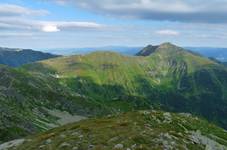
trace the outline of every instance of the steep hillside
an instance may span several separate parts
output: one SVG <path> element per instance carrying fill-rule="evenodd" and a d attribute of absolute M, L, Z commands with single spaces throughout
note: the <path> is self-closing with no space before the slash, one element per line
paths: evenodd
<path fill-rule="evenodd" d="M 156 50 L 159 46 L 155 46 L 149 45 L 147 46 L 140 51 L 135 55 L 139 56 L 148 56 L 155 52 Z"/>
<path fill-rule="evenodd" d="M 129 57 L 111 52 L 96 52 L 85 55 L 80 55 L 65 57 L 61 57 L 40 62 L 24 66 L 24 69 L 34 72 L 42 72 L 53 76 L 58 79 L 60 84 L 78 93 L 89 96 L 103 104 L 113 107 L 117 106 L 121 106 L 118 111 L 136 109 L 137 107 L 144 108 L 154 107 L 177 112 L 190 112 L 194 114 L 202 116 L 224 127 L 227 126 L 227 98 L 227 71 L 225 67 L 211 60 L 185 50 L 169 43 L 164 43 L 156 48 L 149 56 L 135 56 Z"/>
<path fill-rule="evenodd" d="M 26 150 L 42 149 L 45 150 L 107 150 L 113 149 L 120 150 L 130 150 L 175 149 L 191 149 L 202 150 L 206 149 L 219 150 L 223 150 L 227 149 L 227 132 L 222 129 L 210 124 L 206 121 L 193 117 L 188 114 L 178 114 L 154 111 L 142 111 L 138 112 L 133 112 L 102 118 L 85 120 L 78 123 L 71 124 L 58 128 L 49 131 L 38 135 L 29 137 L 1 145 L 0 147 L 10 147 L 9 149 Z M 12 147 L 15 143 L 17 147 Z"/>
<path fill-rule="evenodd" d="M 110 112 L 112 109 L 106 109 L 96 102 L 89 98 L 72 91 L 66 88 L 61 86 L 55 78 L 49 76 L 45 76 L 41 74 L 33 74 L 20 70 L 16 69 L 12 69 L 8 67 L 4 66 L 0 66 L 0 143 L 6 141 L 39 132 L 44 131 L 57 126 L 74 121 L 76 121 L 92 115 L 104 114 Z"/>
<path fill-rule="evenodd" d="M 53 55 L 48 53 L 38 52 L 40 51 L 35 51 L 28 49 L 16 49 L 4 48 L 0 48 L 0 64 L 2 64 L 14 67 L 21 66 L 21 65 L 37 61 L 46 59 L 51 58 L 57 57 L 57 55 Z"/>

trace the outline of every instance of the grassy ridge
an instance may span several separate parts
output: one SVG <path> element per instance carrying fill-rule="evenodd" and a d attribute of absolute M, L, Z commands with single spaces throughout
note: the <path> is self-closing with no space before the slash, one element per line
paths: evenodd
<path fill-rule="evenodd" d="M 148 56 L 125 56 L 111 52 L 96 52 L 85 55 L 80 55 L 51 59 L 30 65 L 24 66 L 24 69 L 36 72 L 42 72 L 45 74 L 52 75 L 58 78 L 60 84 L 76 92 L 90 97 L 102 104 L 109 106 L 121 106 L 114 111 L 122 111 L 130 109 L 147 108 L 153 107 L 178 112 L 190 112 L 204 117 L 225 127 L 227 124 L 225 116 L 227 115 L 227 100 L 226 95 L 227 83 L 226 79 L 227 71 L 222 65 L 208 59 L 192 53 L 169 43 L 161 44 L 153 53 Z"/>
<path fill-rule="evenodd" d="M 210 60 L 191 53 L 173 45 L 167 43 L 160 46 L 152 53 L 148 56 L 125 56 L 111 52 L 96 52 L 85 55 L 81 55 L 57 58 L 26 65 L 21 68 L 14 69 L 4 66 L 0 66 L 0 113 L 0 142 L 18 138 L 29 134 L 47 130 L 54 126 L 58 125 L 56 116 L 51 115 L 47 110 L 56 110 L 66 111 L 70 113 L 85 116 L 96 116 L 135 110 L 155 108 L 165 110 L 177 112 L 189 112 L 201 116 L 226 128 L 227 124 L 227 95 L 225 91 L 227 90 L 227 71 L 223 66 Z"/>
<path fill-rule="evenodd" d="M 32 150 L 41 148 L 45 150 L 49 150 L 54 149 L 58 150 L 63 149 L 67 150 L 76 149 L 85 150 L 89 149 L 100 150 L 118 149 L 121 150 L 125 149 L 140 150 L 163 149 L 194 149 L 198 150 L 207 149 L 227 149 L 227 133 L 222 129 L 210 124 L 206 121 L 193 117 L 187 114 L 181 114 L 167 113 L 156 111 L 148 112 L 150 111 L 141 111 L 139 112 L 133 112 L 101 118 L 91 119 L 72 124 L 51 130 L 41 134 L 27 138 L 24 143 L 15 148 L 19 150 Z"/>

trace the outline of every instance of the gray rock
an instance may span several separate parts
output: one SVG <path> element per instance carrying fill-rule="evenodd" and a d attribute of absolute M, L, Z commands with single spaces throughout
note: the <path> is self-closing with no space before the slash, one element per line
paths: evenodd
<path fill-rule="evenodd" d="M 79 138 L 83 138 L 84 136 L 83 135 L 79 135 Z"/>
<path fill-rule="evenodd" d="M 220 144 L 214 140 L 207 137 L 203 135 L 202 135 L 200 130 L 195 131 L 197 132 L 192 131 L 194 132 L 191 132 L 191 140 L 195 143 L 204 145 L 206 148 L 206 150 L 226 150 L 227 148 L 227 147 L 224 147 L 226 146 Z"/>
<path fill-rule="evenodd" d="M 130 147 L 133 149 L 135 149 L 137 145 L 138 144 L 134 144 Z"/>
<path fill-rule="evenodd" d="M 74 136 L 78 136 L 79 134 L 79 132 L 74 132 L 70 135 Z"/>
<path fill-rule="evenodd" d="M 114 149 L 123 149 L 124 148 L 123 144 L 116 144 L 114 147 Z"/>
<path fill-rule="evenodd" d="M 69 147 L 72 145 L 66 142 L 65 142 L 63 143 L 58 147 L 62 148 Z"/>
<path fill-rule="evenodd" d="M 95 146 L 93 145 L 89 145 L 88 148 L 88 150 L 93 150 Z"/>
<path fill-rule="evenodd" d="M 108 143 L 114 142 L 118 140 L 120 138 L 116 136 L 117 137 L 114 137 L 109 140 L 108 139 Z"/>
<path fill-rule="evenodd" d="M 53 141 L 51 139 L 47 139 L 45 142 L 47 144 L 49 144 Z"/>
<path fill-rule="evenodd" d="M 63 134 L 60 135 L 61 138 L 65 138 L 67 136 Z"/>
<path fill-rule="evenodd" d="M 80 149 L 76 146 L 71 149 L 73 150 L 78 150 Z"/>
<path fill-rule="evenodd" d="M 43 145 L 40 145 L 39 148 L 41 150 L 45 148 L 47 146 Z"/>
<path fill-rule="evenodd" d="M 164 114 L 163 112 L 164 119 L 164 123 L 170 123 L 172 121 L 172 117 L 170 113 L 169 112 L 165 112 Z"/>

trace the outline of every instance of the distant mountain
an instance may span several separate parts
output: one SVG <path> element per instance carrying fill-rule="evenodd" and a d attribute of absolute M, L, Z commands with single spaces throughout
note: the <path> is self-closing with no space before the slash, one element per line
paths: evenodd
<path fill-rule="evenodd" d="M 45 50 L 45 52 L 49 52 L 54 54 L 63 55 L 69 55 L 82 54 L 86 54 L 96 51 L 111 51 L 120 53 L 126 55 L 134 55 L 144 47 L 135 47 L 119 46 L 105 46 L 103 47 L 96 47 L 74 48 L 60 48 Z"/>
<path fill-rule="evenodd" d="M 227 127 L 227 98 L 226 92 L 227 88 L 227 69 L 223 65 L 177 46 L 170 43 L 165 43 L 158 46 L 154 51 L 152 46 L 145 47 L 142 51 L 144 55 L 149 50 L 148 56 L 127 56 L 112 52 L 95 52 L 84 55 L 79 55 L 64 57 L 48 60 L 25 66 L 24 69 L 34 72 L 42 72 L 47 75 L 54 73 L 58 78 L 61 84 L 80 94 L 90 97 L 98 103 L 104 105 L 111 106 L 115 112 L 129 110 L 154 108 L 177 112 L 187 112 L 202 116 L 211 121 L 223 127 Z"/>
<path fill-rule="evenodd" d="M 83 54 L 85 54 L 96 51 L 111 51 L 120 53 L 126 55 L 135 55 L 139 52 L 142 52 L 143 47 L 136 47 L 118 46 L 106 46 L 102 47 L 78 48 L 60 48 L 45 50 L 45 52 L 49 52 L 54 54 L 63 55 Z M 227 48 L 220 48 L 202 47 L 183 47 L 186 49 L 201 55 L 206 57 L 218 59 L 216 60 L 223 62 L 227 62 Z M 152 46 L 151 44 L 150 46 Z M 155 49 L 155 46 L 154 47 Z"/>
<path fill-rule="evenodd" d="M 111 116 L 103 118 L 93 119 L 82 121 L 57 128 L 44 133 L 26 138 L 13 141 L 0 145 L 0 147 L 10 147 L 10 149 L 23 150 L 53 149 L 54 150 L 121 150 L 166 150 L 170 149 L 209 150 L 227 150 L 227 132 L 222 129 L 207 122 L 201 119 L 194 117 L 189 114 L 177 114 L 165 112 L 153 111 L 140 111 L 138 112 L 133 112 Z"/>
<path fill-rule="evenodd" d="M 227 48 L 219 48 L 203 47 L 186 47 L 186 49 L 189 49 L 202 55 L 207 57 L 211 57 L 216 59 L 222 62 L 227 62 Z"/>
<path fill-rule="evenodd" d="M 36 51 L 29 49 L 18 49 L 4 48 L 0 48 L 0 64 L 9 65 L 7 66 L 16 67 L 21 66 L 21 65 L 29 63 L 46 59 L 57 57 L 57 55 L 54 55 L 49 53 L 45 53 L 37 51 Z"/>

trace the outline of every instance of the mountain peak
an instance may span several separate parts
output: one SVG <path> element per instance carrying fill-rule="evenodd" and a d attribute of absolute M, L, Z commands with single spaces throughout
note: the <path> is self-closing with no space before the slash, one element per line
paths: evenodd
<path fill-rule="evenodd" d="M 135 55 L 139 56 L 148 56 L 157 51 L 165 49 L 178 49 L 180 48 L 175 45 L 169 42 L 164 42 L 166 43 L 163 43 L 159 45 L 153 46 L 154 45 L 149 45 L 144 48 L 139 52 Z"/>
<path fill-rule="evenodd" d="M 177 47 L 177 46 L 169 42 L 166 42 L 161 44 L 160 43 L 159 48 L 164 48 Z"/>

